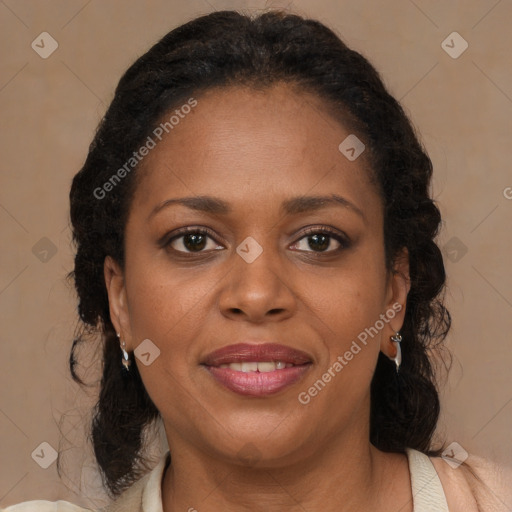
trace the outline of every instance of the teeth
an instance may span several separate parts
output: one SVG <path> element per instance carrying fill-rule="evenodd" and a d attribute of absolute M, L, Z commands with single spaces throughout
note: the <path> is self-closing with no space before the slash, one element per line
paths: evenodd
<path fill-rule="evenodd" d="M 258 363 L 254 362 L 245 362 L 241 363 L 241 371 L 244 372 L 254 372 L 258 370 Z"/>
<path fill-rule="evenodd" d="M 275 371 L 277 368 L 277 364 L 273 362 L 258 362 L 257 365 L 258 371 L 263 373 L 264 372 L 268 372 Z"/>
<path fill-rule="evenodd" d="M 246 373 L 251 372 L 255 372 L 257 371 L 261 373 L 269 372 L 286 368 L 294 366 L 293 364 L 281 362 L 282 361 L 274 362 L 270 361 L 268 362 L 244 362 L 240 363 L 238 362 L 227 364 L 223 364 L 219 365 L 219 368 L 229 368 L 236 371 L 241 371 Z"/>

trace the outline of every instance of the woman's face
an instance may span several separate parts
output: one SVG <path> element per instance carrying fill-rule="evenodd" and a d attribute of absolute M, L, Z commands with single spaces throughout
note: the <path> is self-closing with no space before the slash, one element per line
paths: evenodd
<path fill-rule="evenodd" d="M 363 154 L 351 162 L 338 147 L 351 133 L 331 117 L 328 108 L 317 97 L 280 85 L 264 91 L 242 88 L 214 89 L 197 98 L 197 103 L 143 159 L 140 182 L 133 198 L 125 233 L 125 266 L 123 270 L 108 257 L 104 265 L 113 322 L 130 351 L 138 348 L 135 360 L 147 390 L 163 418 L 171 452 L 198 451 L 225 460 L 252 463 L 259 459 L 274 467 L 312 455 L 337 436 L 347 442 L 368 441 L 370 384 L 380 350 L 394 356 L 389 338 L 402 324 L 407 288 L 404 279 L 385 270 L 382 202 L 370 178 Z M 218 349 L 240 344 L 248 345 L 213 354 Z M 407 273 L 406 260 L 399 269 Z"/>

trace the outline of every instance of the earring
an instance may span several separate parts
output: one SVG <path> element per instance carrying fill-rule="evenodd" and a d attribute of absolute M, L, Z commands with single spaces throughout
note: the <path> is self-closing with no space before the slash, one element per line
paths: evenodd
<path fill-rule="evenodd" d="M 123 365 L 127 372 L 129 369 L 131 363 L 128 352 L 126 350 L 126 345 L 125 341 L 121 341 L 121 348 L 123 355 L 122 360 L 121 360 Z M 118 338 L 120 338 L 120 333 L 116 333 Z"/>
<path fill-rule="evenodd" d="M 397 375 L 399 373 L 399 369 L 402 361 L 401 349 L 400 342 L 402 341 L 402 337 L 400 333 L 396 331 L 395 335 L 391 336 L 390 338 L 393 343 L 396 347 L 396 354 L 394 358 L 390 357 L 388 358 L 392 360 L 395 362 Z"/>

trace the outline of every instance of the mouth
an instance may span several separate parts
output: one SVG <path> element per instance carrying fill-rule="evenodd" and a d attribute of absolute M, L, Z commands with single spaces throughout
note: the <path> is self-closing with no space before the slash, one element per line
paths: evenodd
<path fill-rule="evenodd" d="M 224 347 L 209 354 L 201 363 L 216 381 L 233 392 L 246 396 L 261 397 L 275 394 L 301 380 L 312 364 L 312 358 L 304 352 L 282 345 L 266 343 L 262 344 L 250 344 L 244 343 Z"/>

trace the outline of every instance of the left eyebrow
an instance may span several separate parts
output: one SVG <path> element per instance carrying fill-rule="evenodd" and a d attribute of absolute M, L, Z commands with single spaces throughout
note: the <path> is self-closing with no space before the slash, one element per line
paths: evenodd
<path fill-rule="evenodd" d="M 281 208 L 287 214 L 293 215 L 294 214 L 319 210 L 333 205 L 342 206 L 351 210 L 358 214 L 363 220 L 367 220 L 362 210 L 350 201 L 343 197 L 336 194 L 324 196 L 300 196 L 284 201 Z"/>

